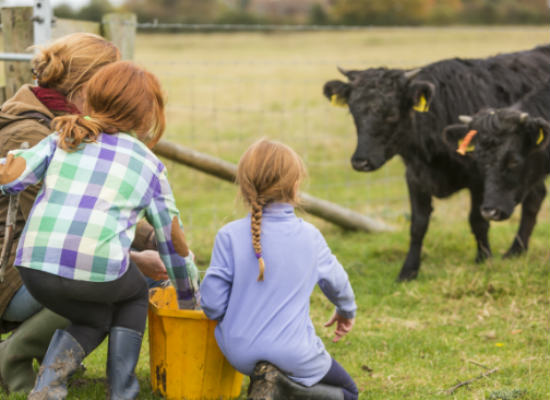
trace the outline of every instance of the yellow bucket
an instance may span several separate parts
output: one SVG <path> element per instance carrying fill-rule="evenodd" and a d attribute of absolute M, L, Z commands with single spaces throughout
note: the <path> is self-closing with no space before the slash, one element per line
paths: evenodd
<path fill-rule="evenodd" d="M 220 351 L 215 339 L 214 332 L 216 321 L 209 320 L 202 311 L 178 309 L 176 293 L 173 287 L 151 289 L 149 304 L 149 337 L 151 382 L 153 390 L 157 391 L 169 400 L 233 399 L 238 397 L 241 391 L 243 376 L 232 367 Z"/>

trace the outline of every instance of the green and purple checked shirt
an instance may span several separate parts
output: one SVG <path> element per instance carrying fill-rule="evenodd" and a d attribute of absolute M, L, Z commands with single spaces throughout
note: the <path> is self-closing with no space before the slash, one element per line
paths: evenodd
<path fill-rule="evenodd" d="M 178 292 L 179 300 L 190 300 L 198 290 L 198 273 L 191 257 L 182 258 L 176 251 L 171 237 L 172 221 L 176 216 L 181 228 L 178 210 L 166 174 L 166 169 L 157 157 L 139 140 L 125 133 L 109 134 L 100 134 L 96 142 L 84 143 L 77 151 L 67 152 L 58 147 L 59 136 L 54 132 L 31 149 L 11 152 L 17 157 L 23 157 L 26 162 L 25 170 L 14 181 L 0 186 L 0 193 L 5 194 L 16 193 L 31 185 L 43 180 L 43 186 L 37 197 L 19 242 L 15 265 L 36 269 L 71 279 L 98 282 L 110 281 L 122 277 L 129 265 L 129 249 L 133 239 L 137 223 L 144 215 L 155 229 L 159 253 Z"/>

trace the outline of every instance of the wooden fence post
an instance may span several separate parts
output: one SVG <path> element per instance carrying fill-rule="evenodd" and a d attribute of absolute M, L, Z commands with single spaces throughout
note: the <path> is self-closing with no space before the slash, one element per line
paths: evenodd
<path fill-rule="evenodd" d="M 103 36 L 115 44 L 121 52 L 122 59 L 127 60 L 132 60 L 134 55 L 134 46 L 137 27 L 137 16 L 132 13 L 110 13 L 104 15 L 102 19 L 102 28 Z"/>
<path fill-rule="evenodd" d="M 28 52 L 28 48 L 34 44 L 33 31 L 33 7 L 11 7 L 9 8 L 3 8 L 1 13 L 4 48 L 4 52 L 15 53 L 21 53 Z M 24 84 L 33 82 L 31 68 L 29 62 L 13 61 L 5 61 L 5 78 L 6 82 L 5 97 L 10 98 Z"/>

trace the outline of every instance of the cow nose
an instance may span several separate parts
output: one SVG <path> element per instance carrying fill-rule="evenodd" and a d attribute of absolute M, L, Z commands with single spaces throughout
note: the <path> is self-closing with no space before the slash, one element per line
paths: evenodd
<path fill-rule="evenodd" d="M 502 217 L 502 213 L 498 209 L 491 207 L 482 207 L 481 212 L 482 216 L 487 220 L 500 220 Z"/>
<path fill-rule="evenodd" d="M 366 160 L 352 160 L 352 165 L 355 170 L 360 171 L 369 171 L 371 168 L 369 162 Z"/>

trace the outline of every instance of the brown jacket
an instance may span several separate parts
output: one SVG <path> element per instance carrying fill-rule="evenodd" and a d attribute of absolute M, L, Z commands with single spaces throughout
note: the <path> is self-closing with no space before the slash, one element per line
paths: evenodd
<path fill-rule="evenodd" d="M 12 297 L 22 284 L 21 280 L 17 271 L 13 266 L 13 262 L 18 241 L 40 186 L 35 184 L 22 192 L 20 197 L 14 241 L 12 248 L 4 282 L 0 284 L 0 316 L 3 314 Z M 5 157 L 8 151 L 21 148 L 23 142 L 28 142 L 30 148 L 52 132 L 47 126 L 35 119 L 23 119 L 11 123 L 0 130 L 0 157 Z M 51 118 L 56 116 L 39 101 L 30 89 L 30 85 L 25 85 L 18 90 L 16 94 L 2 105 L 1 112 L 16 115 L 26 112 L 39 112 Z M 0 243 L 4 241 L 4 228 L 6 221 L 9 196 L 0 196 Z"/>
<path fill-rule="evenodd" d="M 20 197 L 14 241 L 12 248 L 4 282 L 0 284 L 0 319 L 13 296 L 22 284 L 19 274 L 13 264 L 18 241 L 39 189 L 41 185 L 34 185 L 22 192 Z M 23 142 L 28 142 L 30 148 L 52 132 L 47 126 L 35 119 L 24 119 L 11 123 L 0 130 L 0 158 L 5 157 L 8 151 L 21 148 Z M 38 100 L 28 85 L 23 85 L 16 94 L 2 105 L 1 112 L 13 115 L 19 115 L 26 112 L 38 112 L 50 118 L 57 116 Z M 136 236 L 132 246 L 139 250 L 155 247 L 153 229 L 147 222 L 140 222 L 136 230 Z M 0 196 L 0 243 L 4 242 L 4 228 L 6 221 L 9 196 Z"/>

